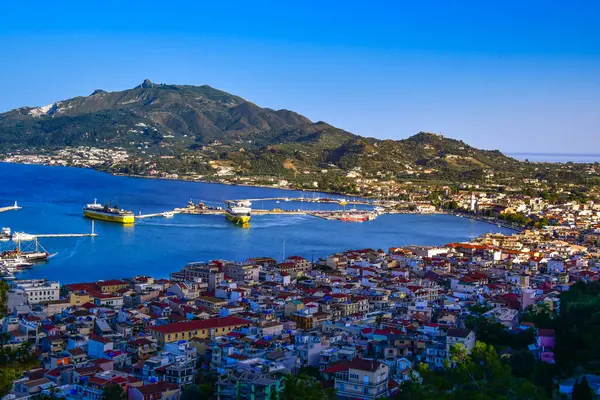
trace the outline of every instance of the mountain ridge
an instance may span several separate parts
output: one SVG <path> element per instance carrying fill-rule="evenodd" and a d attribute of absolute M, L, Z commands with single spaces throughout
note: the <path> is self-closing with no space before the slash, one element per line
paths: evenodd
<path fill-rule="evenodd" d="M 123 148 L 140 158 L 169 155 L 175 157 L 201 157 L 205 165 L 196 169 L 204 173 L 217 172 L 216 166 L 226 165 L 238 174 L 270 174 L 296 176 L 301 170 L 307 174 L 330 170 L 342 175 L 351 172 L 364 176 L 395 177 L 419 174 L 431 179 L 445 176 L 456 179 L 489 170 L 500 172 L 517 168 L 520 163 L 496 150 L 479 150 L 460 141 L 435 134 L 422 132 L 402 140 L 378 139 L 359 136 L 321 121 L 313 122 L 308 118 L 291 110 L 264 108 L 243 98 L 206 85 L 201 86 L 157 84 L 147 79 L 132 89 L 110 92 L 98 89 L 87 96 L 79 96 L 40 107 L 23 107 L 0 113 L 0 149 L 3 153 L 19 150 L 58 149 L 73 146 L 90 146 L 110 148 Z M 108 166 L 118 170 L 118 166 Z"/>

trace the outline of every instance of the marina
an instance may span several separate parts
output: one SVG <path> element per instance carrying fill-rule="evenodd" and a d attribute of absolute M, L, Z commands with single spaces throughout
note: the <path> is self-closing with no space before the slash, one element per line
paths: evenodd
<path fill-rule="evenodd" d="M 15 273 L 21 279 L 48 278 L 64 283 L 138 275 L 165 277 L 192 261 L 227 259 L 242 261 L 250 257 L 263 256 L 281 259 L 282 242 L 286 243 L 286 254 L 311 258 L 344 250 L 370 247 L 381 248 L 411 244 L 422 245 L 442 245 L 449 242 L 466 241 L 488 232 L 512 232 L 495 225 L 449 215 L 431 215 L 380 213 L 376 219 L 355 223 L 326 218 L 353 209 L 376 210 L 371 206 L 346 206 L 323 202 L 315 203 L 291 201 L 303 197 L 303 192 L 263 188 L 165 180 L 120 177 L 84 169 L 0 163 L 0 179 L 21 178 L 0 194 L 0 204 L 12 204 L 16 198 L 23 209 L 0 214 L 0 227 L 10 227 L 13 232 L 54 235 L 37 238 L 49 252 L 58 254 L 45 263 L 39 263 Z M 86 218 L 81 211 L 85 204 L 95 198 L 145 215 L 157 214 L 153 217 L 135 219 L 135 224 L 123 224 Z M 291 200 L 260 200 L 253 202 L 249 229 L 229 221 L 224 216 L 225 202 L 229 199 L 278 199 Z M 186 207 L 191 198 L 202 199 L 205 209 Z M 86 237 L 94 220 L 96 238 Z M 12 241 L 2 241 L 0 246 L 10 246 Z M 35 240 L 20 244 L 33 247 Z M 335 196 L 317 193 L 322 198 Z M 164 216 L 170 211 L 174 212 L 173 217 Z"/>

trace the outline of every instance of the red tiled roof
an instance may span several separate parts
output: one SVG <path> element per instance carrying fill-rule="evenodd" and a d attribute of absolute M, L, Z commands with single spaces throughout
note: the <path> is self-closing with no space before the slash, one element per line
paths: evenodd
<path fill-rule="evenodd" d="M 121 280 L 108 280 L 104 281 L 98 281 L 96 284 L 99 286 L 111 286 L 121 285 L 125 285 L 129 284 L 125 281 Z"/>
<path fill-rule="evenodd" d="M 106 344 L 111 342 L 111 340 L 107 338 L 98 335 L 92 334 L 89 336 L 89 340 L 93 340 L 98 342 Z"/>
<path fill-rule="evenodd" d="M 72 291 L 78 292 L 85 291 L 85 292 L 94 291 L 99 289 L 97 285 L 92 282 L 88 282 L 90 283 L 81 283 L 69 284 L 65 285 L 65 287 Z"/>
<path fill-rule="evenodd" d="M 539 330 L 538 328 L 538 336 L 543 337 L 554 337 L 555 335 L 555 333 L 554 329 L 544 329 L 540 328 Z"/>
<path fill-rule="evenodd" d="M 88 382 L 91 383 L 101 386 L 106 385 L 104 384 L 108 383 L 108 380 L 95 376 L 93 376 L 89 378 Z"/>
<path fill-rule="evenodd" d="M 331 373 L 342 372 L 351 369 L 373 372 L 377 370 L 381 364 L 380 362 L 373 360 L 367 360 L 357 358 L 351 361 L 343 361 L 332 365 L 322 372 Z"/>
<path fill-rule="evenodd" d="M 179 332 L 203 329 L 207 329 L 232 326 L 237 325 L 249 325 L 251 321 L 236 317 L 226 317 L 224 318 L 214 318 L 203 320 L 195 320 L 152 327 L 151 330 L 165 334 Z"/>
<path fill-rule="evenodd" d="M 173 384 L 163 381 L 156 383 L 142 386 L 135 388 L 144 396 L 155 394 L 163 393 L 168 391 L 175 390 L 179 388 L 176 384 Z"/>

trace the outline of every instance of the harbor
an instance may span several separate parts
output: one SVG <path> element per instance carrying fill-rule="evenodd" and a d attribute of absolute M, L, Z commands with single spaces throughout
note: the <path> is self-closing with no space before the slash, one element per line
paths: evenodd
<path fill-rule="evenodd" d="M 9 228 L 3 227 L 0 231 L 0 278 L 9 280 L 16 278 L 15 273 L 30 269 L 36 264 L 43 263 L 47 261 L 58 254 L 57 252 L 53 253 L 48 252 L 39 242 L 39 238 L 67 238 L 94 237 L 98 236 L 94 229 L 94 221 L 92 221 L 91 229 L 91 233 L 65 233 L 43 234 L 31 234 L 23 232 L 14 232 Z"/>
<path fill-rule="evenodd" d="M 11 227 L 13 231 L 33 234 L 89 234 L 92 219 L 84 217 L 82 208 L 97 198 L 99 203 L 110 201 L 138 215 L 160 214 L 149 218 L 135 218 L 135 223 L 130 225 L 94 219 L 96 237 L 50 237 L 38 238 L 39 243 L 56 256 L 15 273 L 19 279 L 49 278 L 66 283 L 85 280 L 111 279 L 117 276 L 149 275 L 163 278 L 190 261 L 221 259 L 244 260 L 258 255 L 280 259 L 282 243 L 285 239 L 287 253 L 310 258 L 346 249 L 391 247 L 406 244 L 428 245 L 470 240 L 488 232 L 510 232 L 495 225 L 448 215 L 423 215 L 416 213 L 400 213 L 387 207 L 375 220 L 356 223 L 323 218 L 354 209 L 375 209 L 374 204 L 366 206 L 335 204 L 291 201 L 303 198 L 303 192 L 299 191 L 164 180 L 119 177 L 83 169 L 0 163 L 0 176 L 21 176 L 19 180 L 6 187 L 0 198 L 0 206 L 12 205 L 16 199 L 22 210 L 0 213 L 0 227 Z M 249 229 L 240 229 L 243 225 L 233 223 L 224 217 L 227 199 L 281 199 L 253 202 Z M 201 198 L 207 210 L 186 209 L 191 197 L 196 205 Z M 24 251 L 35 245 L 33 240 L 20 242 Z M 0 240 L 0 248 L 14 247 L 14 242 Z M 162 213 L 184 209 L 170 218 Z M 315 193 L 322 198 L 333 196 L 325 193 Z M 313 197 L 305 192 L 304 198 Z"/>

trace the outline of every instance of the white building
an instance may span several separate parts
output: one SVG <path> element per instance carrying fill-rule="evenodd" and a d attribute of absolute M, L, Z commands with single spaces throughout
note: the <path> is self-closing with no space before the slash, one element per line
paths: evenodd
<path fill-rule="evenodd" d="M 30 304 L 34 304 L 45 303 L 45 302 L 59 300 L 60 285 L 58 281 L 48 281 L 44 279 L 33 279 L 31 280 L 18 280 L 13 282 L 13 289 L 18 292 L 19 291 L 23 292 L 28 299 Z"/>

